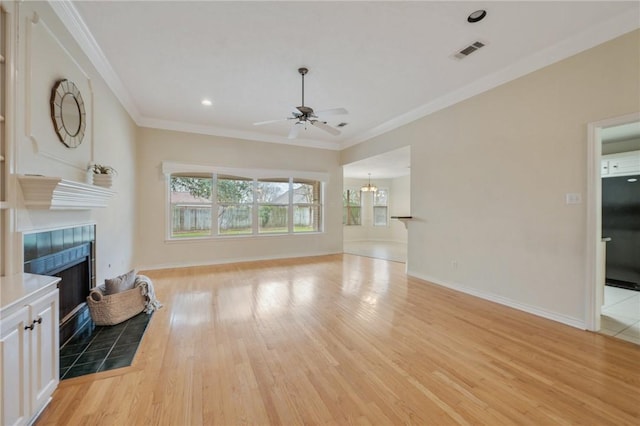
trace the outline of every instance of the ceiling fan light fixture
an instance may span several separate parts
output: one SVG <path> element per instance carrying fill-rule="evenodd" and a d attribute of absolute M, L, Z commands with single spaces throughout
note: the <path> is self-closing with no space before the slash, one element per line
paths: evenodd
<path fill-rule="evenodd" d="M 375 192 L 379 189 L 375 185 L 371 184 L 371 173 L 369 173 L 369 178 L 368 183 L 362 186 L 361 188 L 361 192 Z"/>
<path fill-rule="evenodd" d="M 310 71 L 305 67 L 300 67 L 297 72 L 301 75 L 301 95 L 302 100 L 301 105 L 293 108 L 291 112 L 292 116 L 279 120 L 271 120 L 252 123 L 255 125 L 261 125 L 273 123 L 281 121 L 286 121 L 295 120 L 287 138 L 292 139 L 297 137 L 299 128 L 298 125 L 303 124 L 306 131 L 308 124 L 318 128 L 332 135 L 336 136 L 341 133 L 338 129 L 331 126 L 322 118 L 327 115 L 332 115 L 349 114 L 345 108 L 333 108 L 316 112 L 313 108 L 305 105 L 305 91 L 304 76 Z"/>

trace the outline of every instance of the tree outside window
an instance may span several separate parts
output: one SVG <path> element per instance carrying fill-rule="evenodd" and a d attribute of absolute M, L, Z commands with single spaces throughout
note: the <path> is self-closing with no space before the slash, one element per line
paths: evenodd
<path fill-rule="evenodd" d="M 236 235 L 249 234 L 253 233 L 253 220 L 252 216 L 254 197 L 252 180 L 240 177 L 224 176 L 218 176 L 216 183 L 216 190 L 218 210 L 218 234 L 223 235 Z"/>
<path fill-rule="evenodd" d="M 256 195 L 258 206 L 258 233 L 284 233 L 288 232 L 288 212 L 290 193 L 289 178 L 283 179 L 257 180 Z"/>
<path fill-rule="evenodd" d="M 376 192 L 373 193 L 373 226 L 388 226 L 388 190 L 379 188 Z"/>
<path fill-rule="evenodd" d="M 320 181 L 290 178 L 255 179 L 236 176 L 209 174 L 182 174 L 176 173 L 171 175 L 169 180 L 170 192 L 170 238 L 183 238 L 261 234 L 317 232 L 322 231 L 322 185 Z M 217 228 L 212 227 L 214 218 L 217 222 Z M 217 218 L 211 217 L 216 210 Z"/>
<path fill-rule="evenodd" d="M 206 177 L 172 175 L 170 182 L 171 223 L 170 234 L 171 238 L 184 238 L 203 237 L 211 235 L 212 187 L 213 180 L 211 176 Z"/>
<path fill-rule="evenodd" d="M 293 233 L 316 232 L 321 232 L 322 217 L 321 219 L 322 210 L 320 201 L 321 197 L 321 183 L 317 181 L 294 179 L 292 185 L 293 228 Z"/>
<path fill-rule="evenodd" d="M 361 193 L 359 189 L 348 188 L 344 190 L 343 195 L 343 225 L 351 226 L 356 225 L 361 225 Z"/>

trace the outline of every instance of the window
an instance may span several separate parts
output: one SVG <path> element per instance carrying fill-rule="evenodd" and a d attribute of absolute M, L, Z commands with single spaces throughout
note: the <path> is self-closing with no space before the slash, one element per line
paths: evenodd
<path fill-rule="evenodd" d="M 223 235 L 230 235 L 253 234 L 253 222 L 252 214 L 254 201 L 253 184 L 252 180 L 239 177 L 223 176 L 218 176 L 216 183 L 216 188 L 218 211 L 218 234 Z"/>
<path fill-rule="evenodd" d="M 321 213 L 322 211 L 320 202 L 321 196 L 321 185 L 319 181 L 303 180 L 296 180 L 294 179 L 292 183 L 293 193 L 293 198 L 292 203 L 293 207 L 294 233 L 313 232 L 321 232 Z"/>
<path fill-rule="evenodd" d="M 288 209 L 290 201 L 289 179 L 271 179 L 269 180 L 258 180 L 257 183 L 256 195 L 258 203 L 258 233 L 288 233 Z"/>
<path fill-rule="evenodd" d="M 373 193 L 373 226 L 388 226 L 388 189 L 379 189 Z"/>
<path fill-rule="evenodd" d="M 169 239 L 205 237 L 322 232 L 322 182 L 310 179 L 284 178 L 257 179 L 233 175 L 210 173 L 171 173 L 169 180 L 170 220 Z"/>
<path fill-rule="evenodd" d="M 172 175 L 170 183 L 171 225 L 170 234 L 171 238 L 199 237 L 211 235 L 212 189 L 212 184 L 213 178 L 209 177 Z"/>
<path fill-rule="evenodd" d="M 351 188 L 347 189 L 343 192 L 343 224 L 348 226 L 357 225 L 361 225 L 361 194 L 360 190 Z"/>

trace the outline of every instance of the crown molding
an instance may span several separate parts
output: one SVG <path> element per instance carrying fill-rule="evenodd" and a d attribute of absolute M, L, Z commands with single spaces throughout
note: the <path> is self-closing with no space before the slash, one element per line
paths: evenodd
<path fill-rule="evenodd" d="M 133 99 L 102 51 L 95 39 L 70 0 L 49 0 L 49 4 L 127 111 L 138 126 L 266 142 L 333 150 L 341 150 L 368 140 L 501 85 L 634 30 L 640 28 L 636 15 L 625 13 L 594 26 L 555 45 L 527 57 L 515 64 L 477 80 L 467 85 L 375 127 L 355 137 L 342 142 L 324 142 L 307 139 L 290 139 L 258 133 L 223 128 L 142 117 Z"/>
<path fill-rule="evenodd" d="M 130 94 L 113 68 L 75 7 L 70 0 L 49 0 L 49 4 L 53 10 L 94 66 L 134 121 L 137 123 L 140 118 L 140 113 Z"/>
<path fill-rule="evenodd" d="M 202 125 L 144 117 L 138 123 L 139 126 L 157 129 L 167 130 L 198 134 L 208 135 L 271 143 L 284 144 L 305 147 L 333 150 L 338 150 L 342 149 L 340 143 L 336 142 L 325 142 L 316 140 L 300 138 L 290 139 L 284 137 L 268 135 L 256 132 L 241 131 L 213 126 Z"/>
<path fill-rule="evenodd" d="M 68 0 L 49 0 L 49 4 L 107 84 L 138 126 L 208 135 L 218 136 L 274 143 L 333 150 L 341 150 L 340 142 L 325 142 L 300 138 L 293 140 L 281 137 L 267 135 L 256 132 L 241 131 L 217 127 L 143 117 L 128 91 L 106 57 L 72 2 Z"/>
<path fill-rule="evenodd" d="M 625 13 L 603 22 L 523 59 L 517 63 L 484 77 L 406 113 L 390 120 L 360 135 L 346 141 L 341 145 L 342 149 L 361 143 L 400 127 L 479 94 L 579 53 L 640 28 L 640 22 L 637 15 Z"/>

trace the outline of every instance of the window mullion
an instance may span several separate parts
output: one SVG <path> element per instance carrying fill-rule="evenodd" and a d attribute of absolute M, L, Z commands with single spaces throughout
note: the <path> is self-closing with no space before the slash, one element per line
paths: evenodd
<path fill-rule="evenodd" d="M 212 179 L 213 185 L 212 183 L 211 206 L 211 236 L 218 236 L 219 232 L 218 227 L 218 217 L 219 211 L 218 202 L 218 187 L 217 174 L 212 173 Z"/>
<path fill-rule="evenodd" d="M 293 179 L 291 176 L 289 179 L 289 189 L 288 212 L 288 234 L 292 234 L 294 230 L 294 211 L 293 202 L 294 196 L 293 191 L 294 193 Z"/>
<path fill-rule="evenodd" d="M 259 206 L 257 194 L 257 179 L 252 179 L 252 192 L 253 196 L 252 205 L 252 235 L 259 235 L 258 229 L 259 223 Z"/>

